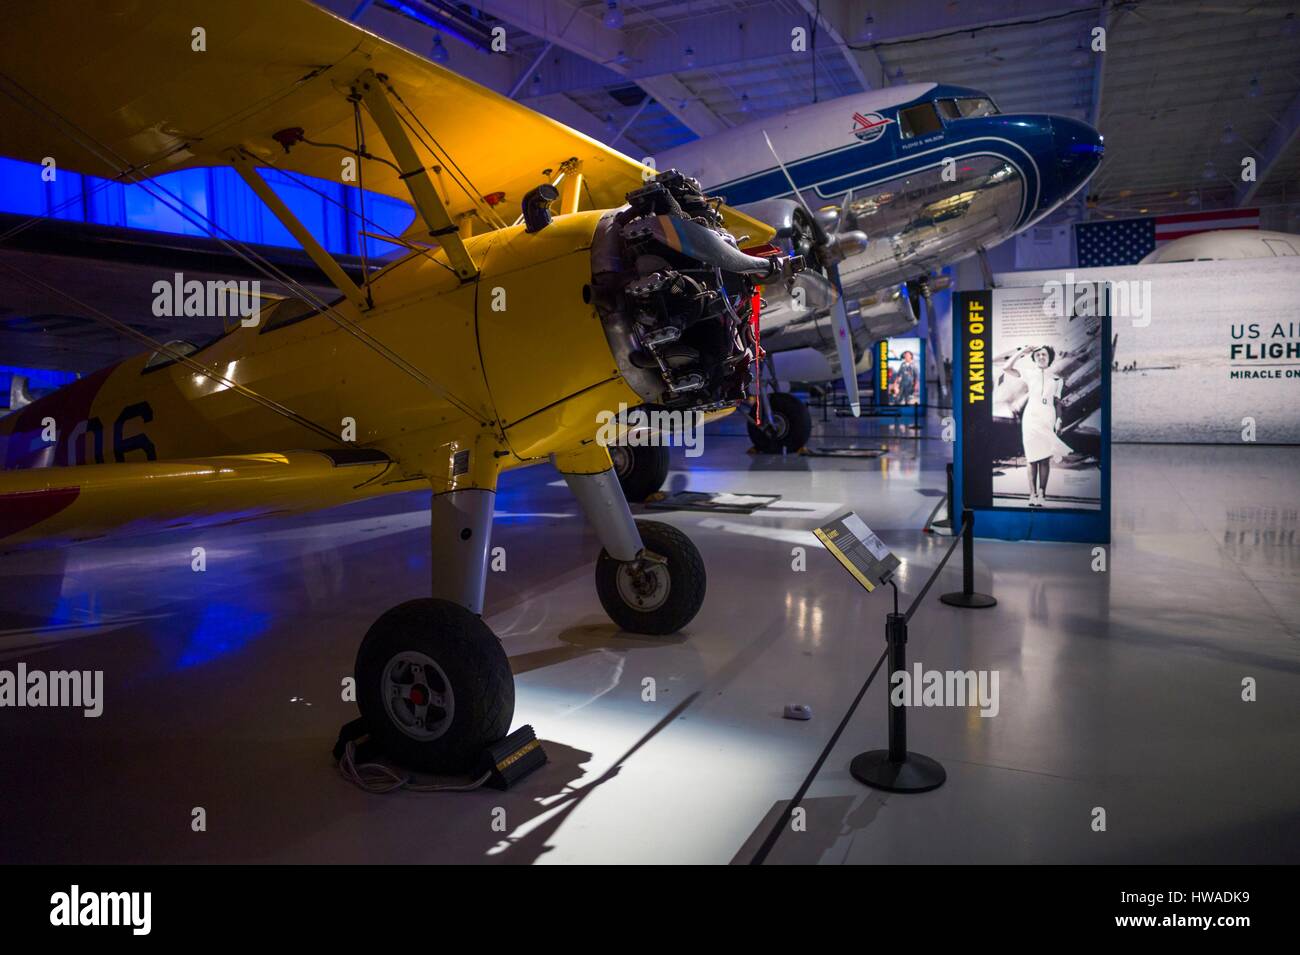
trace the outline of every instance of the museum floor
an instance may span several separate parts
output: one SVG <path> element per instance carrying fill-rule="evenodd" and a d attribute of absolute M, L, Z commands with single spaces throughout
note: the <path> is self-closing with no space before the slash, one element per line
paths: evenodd
<path fill-rule="evenodd" d="M 673 486 L 782 494 L 779 504 L 748 517 L 672 512 L 662 518 L 689 532 L 708 562 L 709 597 L 688 632 L 665 641 L 619 635 L 601 612 L 592 581 L 597 543 L 549 466 L 505 476 L 493 543 L 506 547 L 507 569 L 490 578 L 486 619 L 503 640 L 519 682 L 516 721 L 534 724 L 552 762 L 510 793 L 366 795 L 340 780 L 328 755 L 339 725 L 356 714 L 338 692 L 364 631 L 381 612 L 428 587 L 426 495 L 407 494 L 313 516 L 0 557 L 0 666 L 105 670 L 104 716 L 92 720 L 70 710 L 0 710 L 0 861 L 697 862 L 746 862 L 784 800 L 792 795 L 881 651 L 887 594 L 862 592 L 811 536 L 817 523 L 853 507 L 903 559 L 900 588 L 914 594 L 949 541 L 919 531 L 942 491 L 948 449 L 933 421 L 924 440 L 881 420 L 822 424 L 812 442 L 889 447 L 879 460 L 753 456 L 737 421 L 708 434 L 704 455 L 670 477 Z M 959 611 L 933 599 L 960 584 L 956 557 L 912 623 L 908 659 L 936 669 L 997 669 L 1001 712 L 984 719 L 973 709 L 913 709 L 909 716 L 912 747 L 943 762 L 949 782 L 928 795 L 887 795 L 861 787 L 846 771 L 851 755 L 885 743 L 885 674 L 880 674 L 807 797 L 807 831 L 783 834 L 771 862 L 1300 862 L 1300 541 L 1300 448 L 1120 446 L 1114 449 L 1114 538 L 1108 573 L 1094 572 L 1091 546 L 977 542 L 977 586 L 998 596 L 995 610 Z M 781 719 L 786 702 L 810 704 L 811 722 Z M 191 547 L 206 547 L 207 573 L 191 572 Z M 794 546 L 808 547 L 806 572 L 791 570 Z M 1257 681 L 1258 702 L 1240 701 L 1244 678 Z M 191 831 L 193 808 L 206 809 L 207 832 Z M 1106 832 L 1093 831 L 1094 807 L 1106 809 Z M 641 700 L 647 677 L 658 687 L 655 703 Z"/>

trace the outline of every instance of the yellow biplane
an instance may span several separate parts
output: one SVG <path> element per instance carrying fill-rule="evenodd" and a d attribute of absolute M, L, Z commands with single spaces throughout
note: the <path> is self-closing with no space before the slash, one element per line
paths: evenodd
<path fill-rule="evenodd" d="M 152 340 L 85 302 L 86 312 L 139 339 L 147 352 L 81 379 L 0 420 L 0 549 L 204 524 L 329 506 L 389 492 L 431 487 L 432 594 L 387 611 L 364 636 L 356 662 L 359 705 L 374 735 L 389 753 L 415 768 L 459 769 L 508 731 L 514 704 L 513 678 L 501 645 L 481 619 L 495 489 L 501 471 L 550 460 L 564 476 L 603 543 L 595 577 L 602 605 L 620 628 L 649 635 L 676 632 L 696 615 L 705 594 L 705 567 L 690 540 L 668 524 L 634 521 L 597 433 L 602 412 L 648 404 L 674 410 L 723 410 L 745 395 L 756 350 L 753 328 L 761 284 L 787 279 L 798 262 L 741 253 L 739 243 L 762 244 L 771 230 L 709 199 L 689 177 L 649 168 L 301 0 L 57 0 L 7 11 L 0 74 L 0 154 L 141 185 L 186 215 L 204 216 L 156 184 L 157 175 L 186 167 L 230 165 L 300 242 L 337 294 L 322 296 L 305 287 L 202 345 Z M 267 185 L 258 168 L 336 179 L 352 163 L 350 185 L 409 200 L 418 214 L 400 256 L 356 280 L 343 270 Z"/>

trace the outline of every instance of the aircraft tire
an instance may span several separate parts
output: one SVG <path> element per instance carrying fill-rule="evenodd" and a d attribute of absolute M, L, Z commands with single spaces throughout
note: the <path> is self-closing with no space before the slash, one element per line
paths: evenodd
<path fill-rule="evenodd" d="M 603 549 L 596 565 L 596 587 L 603 607 L 613 622 L 626 632 L 657 636 L 673 634 L 683 628 L 696 616 L 704 601 L 707 581 L 705 566 L 701 555 L 689 537 L 673 526 L 661 522 L 638 520 L 637 526 L 647 552 L 660 560 L 650 559 L 639 563 L 617 561 Z"/>
<path fill-rule="evenodd" d="M 644 501 L 663 486 L 669 470 L 669 448 L 661 446 L 637 447 L 619 445 L 609 448 L 617 477 L 627 500 L 634 503 Z"/>
<path fill-rule="evenodd" d="M 425 597 L 407 602 L 387 610 L 369 629 L 358 651 L 355 668 L 358 706 L 372 736 L 386 755 L 406 768 L 441 773 L 460 773 L 472 770 L 485 747 L 507 736 L 514 715 L 515 689 L 510 664 L 499 640 L 481 618 L 455 602 Z"/>
<path fill-rule="evenodd" d="M 746 424 L 755 449 L 761 453 L 797 452 L 804 446 L 811 435 L 812 427 L 811 413 L 807 405 L 793 394 L 775 391 L 769 397 L 768 402 L 772 417 L 761 426 L 755 424 L 751 418 Z"/>

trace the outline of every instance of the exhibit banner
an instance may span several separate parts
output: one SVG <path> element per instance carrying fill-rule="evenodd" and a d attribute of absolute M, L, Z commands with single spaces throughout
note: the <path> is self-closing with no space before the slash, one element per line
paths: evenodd
<path fill-rule="evenodd" d="M 1047 281 L 1104 282 L 1111 288 L 1112 338 L 1113 438 L 1115 442 L 1300 444 L 1300 402 L 1296 398 L 1300 379 L 1300 256 L 1281 256 L 1255 259 L 1185 262 L 1047 272 L 1007 273 L 995 276 L 996 285 L 1038 289 Z"/>
<path fill-rule="evenodd" d="M 877 344 L 876 404 L 881 409 L 925 406 L 924 343 L 920 337 L 886 338 Z"/>
<path fill-rule="evenodd" d="M 954 314 L 955 382 L 960 403 L 954 458 L 957 507 L 975 509 L 977 535 L 1013 539 L 1103 542 L 1109 541 L 1109 289 L 1103 282 L 1065 283 L 1051 279 L 1038 286 L 957 293 Z"/>

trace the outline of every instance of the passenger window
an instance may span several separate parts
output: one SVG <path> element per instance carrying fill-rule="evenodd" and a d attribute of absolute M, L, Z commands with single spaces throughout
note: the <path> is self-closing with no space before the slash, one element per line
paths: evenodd
<path fill-rule="evenodd" d="M 926 103 L 899 111 L 899 123 L 902 139 L 911 138 L 925 135 L 942 130 L 942 124 L 934 105 L 930 103 Z"/>
<path fill-rule="evenodd" d="M 963 118 L 971 118 L 994 115 L 998 113 L 996 106 L 989 98 L 964 98 L 956 102 Z"/>
<path fill-rule="evenodd" d="M 935 102 L 942 118 L 945 120 L 955 120 L 961 118 L 961 113 L 955 100 L 951 99 L 942 99 Z"/>

